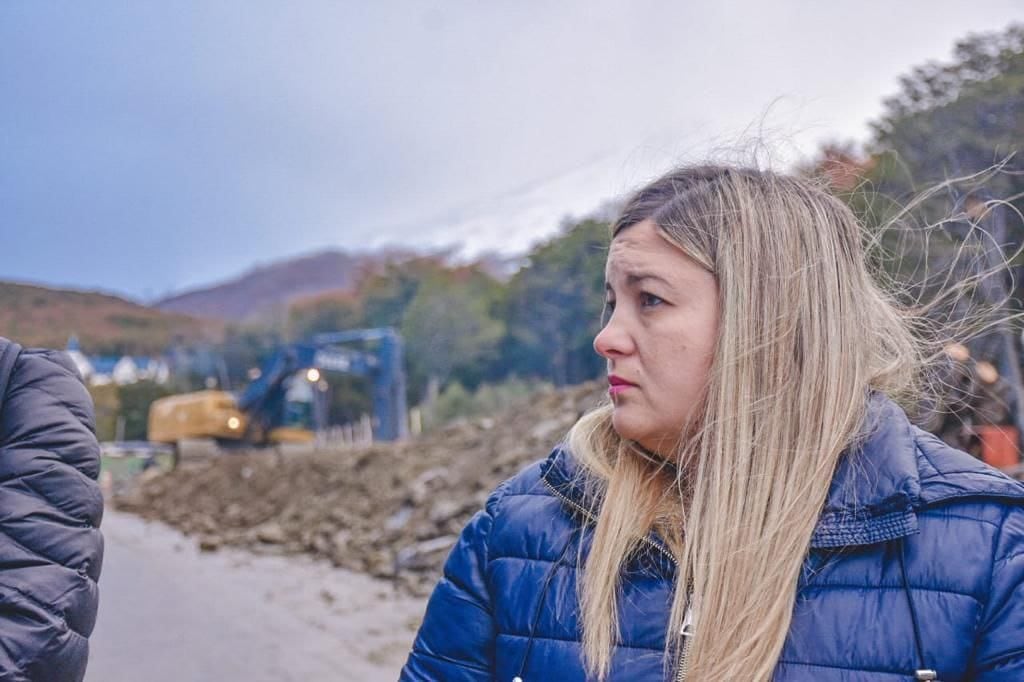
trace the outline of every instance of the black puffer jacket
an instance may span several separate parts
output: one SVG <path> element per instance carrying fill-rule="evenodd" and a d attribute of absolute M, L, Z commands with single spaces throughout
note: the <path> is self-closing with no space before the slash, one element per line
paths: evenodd
<path fill-rule="evenodd" d="M 26 349 L 0 337 L 0 682 L 63 682 L 83 680 L 88 656 L 88 638 L 95 624 L 103 544 L 99 528 L 104 502 L 98 486 L 99 452 L 90 397 L 68 355 L 57 351 Z"/>

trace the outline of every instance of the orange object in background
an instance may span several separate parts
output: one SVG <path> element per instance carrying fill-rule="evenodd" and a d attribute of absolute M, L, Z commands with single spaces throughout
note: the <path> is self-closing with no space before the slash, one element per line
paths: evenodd
<path fill-rule="evenodd" d="M 1001 468 L 1014 466 L 1020 463 L 1019 434 L 1015 427 L 1009 426 L 977 425 L 972 428 L 980 438 L 981 444 L 982 459 L 989 465 Z"/>

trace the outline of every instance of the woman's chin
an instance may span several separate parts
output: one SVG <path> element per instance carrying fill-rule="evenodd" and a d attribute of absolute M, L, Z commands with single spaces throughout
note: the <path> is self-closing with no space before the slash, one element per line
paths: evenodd
<path fill-rule="evenodd" d="M 637 423 L 637 420 L 630 417 L 630 415 L 623 414 L 624 409 L 618 406 L 612 416 L 612 425 L 617 434 L 623 439 L 637 441 L 643 440 L 647 434 L 646 430 L 642 428 L 642 425 Z"/>
<path fill-rule="evenodd" d="M 666 433 L 652 429 L 650 424 L 634 418 L 630 415 L 622 413 L 617 408 L 612 417 L 612 426 L 616 433 L 625 440 L 634 441 L 644 448 L 651 452 L 661 454 L 673 452 L 678 444 L 678 435 L 674 433 L 671 437 Z"/>

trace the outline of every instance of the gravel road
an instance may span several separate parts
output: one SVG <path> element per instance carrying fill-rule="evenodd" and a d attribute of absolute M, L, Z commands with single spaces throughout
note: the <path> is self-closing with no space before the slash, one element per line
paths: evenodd
<path fill-rule="evenodd" d="M 395 595 L 389 584 L 303 557 L 259 556 L 233 549 L 202 554 L 192 541 L 169 527 L 108 509 L 102 527 L 106 541 L 98 623 L 93 635 L 86 682 L 169 682 L 242 681 L 246 682 L 395 681 L 425 606 L 423 601 Z"/>

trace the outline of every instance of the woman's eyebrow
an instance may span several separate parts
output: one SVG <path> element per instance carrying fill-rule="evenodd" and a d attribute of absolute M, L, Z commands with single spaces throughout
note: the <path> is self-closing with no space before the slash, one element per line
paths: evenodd
<path fill-rule="evenodd" d="M 670 282 L 659 275 L 648 272 L 634 272 L 626 274 L 626 282 L 627 286 L 632 287 L 638 285 L 647 280 L 653 280 L 661 283 L 668 287 L 672 286 Z M 609 292 L 612 288 L 610 283 L 606 280 L 605 285 L 605 290 Z"/>
<path fill-rule="evenodd" d="M 653 273 L 645 272 L 637 272 L 635 273 L 629 273 L 626 277 L 627 285 L 633 286 L 647 280 L 653 280 L 658 281 L 668 286 L 672 285 L 664 278 Z"/>

